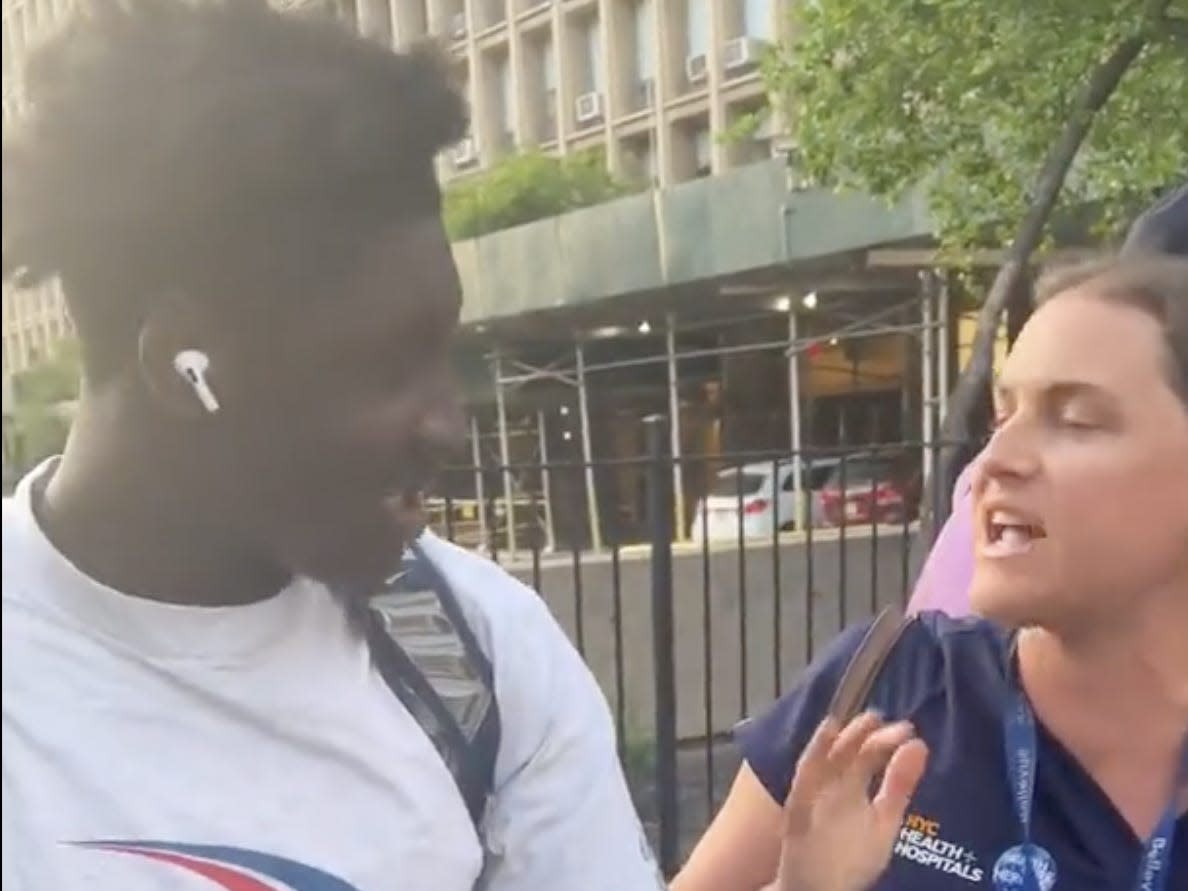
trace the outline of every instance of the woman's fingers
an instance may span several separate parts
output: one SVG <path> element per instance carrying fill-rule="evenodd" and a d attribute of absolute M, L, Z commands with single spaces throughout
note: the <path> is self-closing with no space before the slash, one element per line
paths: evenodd
<path fill-rule="evenodd" d="M 877 712 L 866 712 L 853 719 L 838 735 L 828 754 L 828 766 L 830 774 L 834 777 L 840 776 L 846 772 L 864 746 L 883 725 L 882 717 Z"/>
<path fill-rule="evenodd" d="M 894 835 L 902 824 L 909 804 L 924 773 L 929 755 L 927 745 L 919 738 L 913 738 L 899 745 L 890 759 L 879 791 L 872 802 L 877 822 L 885 834 Z"/>
<path fill-rule="evenodd" d="M 852 760 L 851 780 L 864 790 L 869 790 L 876 777 L 885 769 L 893 753 L 915 736 L 915 730 L 909 722 L 901 721 L 894 724 L 883 726 L 868 736 Z"/>
<path fill-rule="evenodd" d="M 794 774 L 784 808 L 784 833 L 776 888 L 866 888 L 885 867 L 909 803 L 923 773 L 928 750 L 906 721 L 888 725 L 877 715 L 869 712 L 856 718 L 843 728 L 831 717 L 822 722 L 804 750 Z M 873 781 L 880 771 L 885 772 L 876 797 L 871 798 Z"/>
<path fill-rule="evenodd" d="M 822 793 L 832 788 L 867 800 L 868 791 L 879 773 L 885 771 L 881 789 L 872 805 L 880 824 L 889 819 L 897 826 L 923 773 L 927 757 L 927 747 L 914 737 L 914 729 L 907 721 L 887 725 L 877 713 L 867 712 L 855 718 L 842 729 L 833 718 L 828 718 L 822 722 L 806 747 L 797 766 L 785 804 L 785 833 L 792 835 L 805 834 L 811 828 L 813 810 Z"/>
<path fill-rule="evenodd" d="M 867 712 L 855 718 L 843 728 L 831 717 L 825 719 L 819 726 L 803 752 L 794 773 L 790 790 L 785 803 L 785 832 L 794 834 L 807 831 L 810 825 L 814 804 L 825 789 L 845 776 L 868 741 L 881 739 L 880 733 L 891 728 L 884 728 L 882 720 L 875 712 Z"/>
<path fill-rule="evenodd" d="M 829 754 L 837 740 L 841 729 L 833 718 L 826 718 L 819 726 L 803 751 L 795 769 L 784 809 L 785 832 L 789 834 L 800 834 L 806 831 L 811 823 L 813 805 L 824 786 L 828 783 L 830 775 L 828 762 Z"/>

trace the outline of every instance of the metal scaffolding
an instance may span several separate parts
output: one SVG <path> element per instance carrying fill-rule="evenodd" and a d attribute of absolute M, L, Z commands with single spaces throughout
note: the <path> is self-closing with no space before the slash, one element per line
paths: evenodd
<path fill-rule="evenodd" d="M 580 438 L 584 467 L 584 482 L 591 546 L 595 551 L 603 549 L 600 507 L 595 484 L 588 390 L 591 374 L 665 363 L 670 428 L 677 536 L 686 535 L 679 391 L 681 362 L 690 359 L 780 351 L 786 359 L 789 388 L 790 435 L 796 504 L 803 504 L 804 484 L 802 463 L 803 437 L 801 356 L 822 345 L 900 334 L 918 338 L 920 351 L 921 428 L 925 444 L 934 440 L 944 415 L 952 338 L 949 328 L 949 290 L 941 278 L 932 272 L 920 272 L 920 293 L 848 319 L 825 332 L 802 335 L 801 318 L 818 312 L 816 293 L 780 301 L 787 304 L 787 335 L 783 339 L 678 350 L 677 334 L 707 327 L 722 327 L 740 320 L 730 319 L 679 327 L 674 313 L 666 316 L 663 353 L 595 363 L 588 361 L 584 343 L 580 338 L 573 344 L 572 361 L 564 356 L 540 367 L 498 352 L 492 359 L 505 510 L 513 517 L 515 496 L 508 436 L 506 389 L 546 379 L 576 389 L 580 420 Z M 537 413 L 542 461 L 547 453 L 543 412 Z M 508 548 L 514 554 L 519 546 L 513 522 L 509 523 Z M 552 505 L 545 504 L 549 541 L 553 543 Z M 924 447 L 922 458 L 926 472 L 932 469 L 931 448 Z M 542 494 L 546 502 L 552 501 L 547 481 Z M 799 528 L 806 518 L 799 510 L 795 523 Z"/>

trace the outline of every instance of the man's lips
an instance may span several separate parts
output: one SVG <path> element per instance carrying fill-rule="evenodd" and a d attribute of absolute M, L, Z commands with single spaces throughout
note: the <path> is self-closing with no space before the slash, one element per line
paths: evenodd
<path fill-rule="evenodd" d="M 390 509 L 401 512 L 420 511 L 422 507 L 422 496 L 420 490 L 405 490 L 385 497 L 385 505 Z"/>

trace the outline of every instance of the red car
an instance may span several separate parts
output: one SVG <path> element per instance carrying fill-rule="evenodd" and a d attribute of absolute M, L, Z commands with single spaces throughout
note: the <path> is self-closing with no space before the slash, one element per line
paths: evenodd
<path fill-rule="evenodd" d="M 904 456 L 891 454 L 860 453 L 847 456 L 833 471 L 819 493 L 825 524 L 831 526 L 871 524 L 900 524 L 915 518 L 919 506 L 920 492 L 920 474 Z"/>

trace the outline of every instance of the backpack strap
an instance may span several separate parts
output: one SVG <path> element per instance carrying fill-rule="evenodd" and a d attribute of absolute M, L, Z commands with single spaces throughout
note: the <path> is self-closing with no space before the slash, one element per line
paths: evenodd
<path fill-rule="evenodd" d="M 877 616 L 850 660 L 836 690 L 828 713 L 844 726 L 866 707 L 872 691 L 889 656 L 906 629 L 914 619 L 893 608 L 887 608 Z"/>
<path fill-rule="evenodd" d="M 366 638 L 376 670 L 429 737 L 451 773 L 478 831 L 493 790 L 495 762 L 500 745 L 501 729 L 492 665 L 465 617 L 446 578 L 416 544 L 406 554 L 400 571 L 371 601 L 362 618 Z"/>

